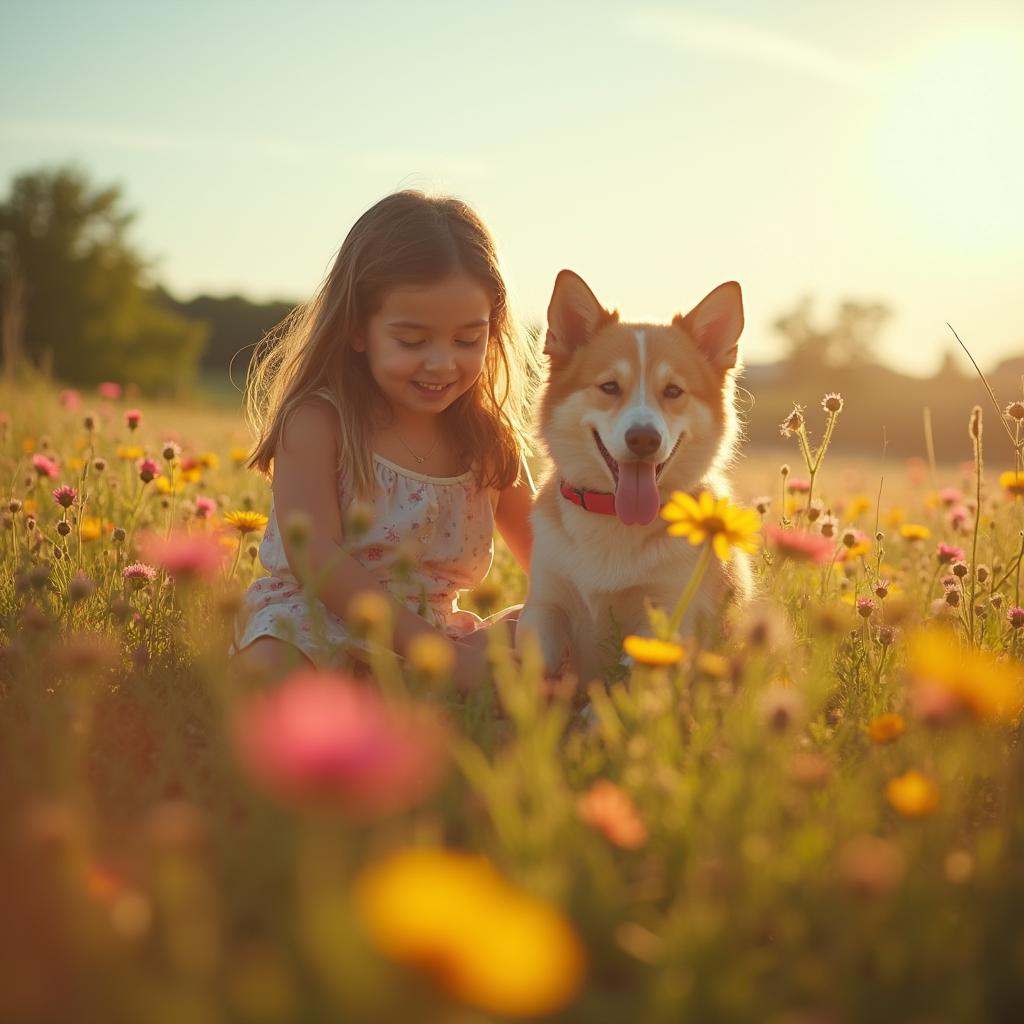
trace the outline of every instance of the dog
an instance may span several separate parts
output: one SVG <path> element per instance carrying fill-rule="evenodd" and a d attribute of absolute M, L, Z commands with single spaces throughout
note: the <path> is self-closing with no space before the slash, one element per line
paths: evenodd
<path fill-rule="evenodd" d="M 539 645 L 549 677 L 569 672 L 584 684 L 606 675 L 622 655 L 616 639 L 632 633 L 649 635 L 648 602 L 671 612 L 694 570 L 699 550 L 683 538 L 669 536 L 659 510 L 674 491 L 730 496 L 724 471 L 734 452 L 739 430 L 733 396 L 744 317 L 740 285 L 732 280 L 714 289 L 685 316 L 676 315 L 669 324 L 621 323 L 617 311 L 606 311 L 580 276 L 563 269 L 557 276 L 548 311 L 545 349 L 550 368 L 539 414 L 539 436 L 553 465 L 530 514 L 534 538 L 528 593 L 517 630 L 520 646 L 532 636 Z M 746 556 L 739 552 L 725 565 L 713 559 L 683 622 L 684 633 L 701 620 L 714 620 L 730 591 L 741 602 L 750 598 L 753 576 Z"/>

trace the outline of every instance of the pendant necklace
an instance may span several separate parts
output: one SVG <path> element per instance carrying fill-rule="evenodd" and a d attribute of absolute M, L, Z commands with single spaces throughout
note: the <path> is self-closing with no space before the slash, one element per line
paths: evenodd
<path fill-rule="evenodd" d="M 426 455 L 421 456 L 415 453 L 395 429 L 395 435 L 409 453 L 415 460 L 417 464 L 423 464 L 433 453 L 436 449 L 440 440 L 440 436 L 436 439 L 433 445 Z"/>

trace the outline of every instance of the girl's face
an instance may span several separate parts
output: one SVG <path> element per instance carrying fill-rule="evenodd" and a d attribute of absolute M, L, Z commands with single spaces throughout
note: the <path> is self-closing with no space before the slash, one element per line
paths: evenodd
<path fill-rule="evenodd" d="M 428 286 L 399 286 L 388 291 L 378 312 L 370 318 L 365 333 L 355 338 L 353 347 L 366 353 L 371 373 L 396 417 L 423 422 L 424 417 L 441 412 L 472 387 L 482 371 L 488 340 L 491 303 L 487 292 L 475 280 L 460 272 Z"/>

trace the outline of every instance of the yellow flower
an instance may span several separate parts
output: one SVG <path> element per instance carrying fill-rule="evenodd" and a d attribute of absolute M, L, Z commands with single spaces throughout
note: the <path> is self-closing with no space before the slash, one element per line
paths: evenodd
<path fill-rule="evenodd" d="M 144 448 L 137 446 L 131 446 L 121 445 L 116 448 L 116 454 L 118 458 L 127 461 L 135 461 L 144 457 L 145 453 Z"/>
<path fill-rule="evenodd" d="M 268 522 L 268 517 L 259 512 L 238 510 L 226 513 L 223 517 L 224 522 L 243 535 L 265 528 Z"/>
<path fill-rule="evenodd" d="M 204 469 L 215 469 L 219 467 L 220 461 L 219 456 L 213 452 L 204 452 L 197 455 L 197 460 Z"/>
<path fill-rule="evenodd" d="M 83 468 L 84 464 L 83 460 L 77 456 L 67 457 L 64 464 L 66 469 L 71 472 L 78 472 Z"/>
<path fill-rule="evenodd" d="M 21 443 L 23 452 L 27 454 L 34 452 L 36 443 L 34 439 L 30 437 L 24 437 Z"/>
<path fill-rule="evenodd" d="M 101 538 L 103 531 L 103 524 L 99 518 L 85 515 L 82 519 L 80 527 L 80 531 L 83 541 L 91 541 Z"/>
<path fill-rule="evenodd" d="M 24 500 L 22 508 L 25 515 L 34 515 L 37 513 L 38 505 L 37 501 L 34 497 L 29 497 Z"/>
<path fill-rule="evenodd" d="M 386 597 L 379 593 L 367 590 L 356 593 L 349 601 L 347 621 L 358 631 L 360 635 L 364 635 L 371 630 L 390 622 L 393 610 L 391 603 Z"/>
<path fill-rule="evenodd" d="M 850 498 L 846 513 L 851 518 L 856 518 L 868 511 L 873 507 L 873 503 L 871 499 L 864 495 L 855 495 Z"/>
<path fill-rule="evenodd" d="M 235 465 L 240 465 L 247 461 L 249 454 L 249 449 L 239 446 L 232 446 L 229 451 L 229 457 Z"/>
<path fill-rule="evenodd" d="M 929 815 L 939 806 L 939 791 L 933 780 L 915 770 L 910 770 L 902 775 L 890 780 L 886 789 L 886 796 L 891 806 L 901 814 L 907 817 L 923 817 Z"/>
<path fill-rule="evenodd" d="M 163 494 L 180 494 L 184 492 L 186 488 L 186 481 L 183 474 L 177 467 L 173 467 L 171 472 L 172 474 L 173 482 L 163 475 L 156 478 L 154 485 L 159 492 Z"/>
<path fill-rule="evenodd" d="M 1009 493 L 1013 495 L 1019 495 L 1024 494 L 1024 472 L 1019 472 L 1011 470 L 1000 474 L 999 481 L 1001 487 Z"/>
<path fill-rule="evenodd" d="M 707 651 L 701 651 L 696 657 L 696 666 L 699 672 L 714 679 L 724 679 L 728 677 L 731 667 L 729 659 L 719 654 Z"/>
<path fill-rule="evenodd" d="M 964 709 L 977 720 L 1013 722 L 1024 708 L 1024 668 L 1016 661 L 1000 660 L 985 652 L 965 650 L 950 631 L 938 629 L 917 631 L 908 641 L 907 672 L 922 706 L 939 707 L 935 698 L 939 698 L 953 710 Z"/>
<path fill-rule="evenodd" d="M 428 680 L 435 682 L 448 678 L 455 667 L 455 654 L 451 643 L 439 634 L 424 633 L 414 637 L 409 643 L 407 649 L 407 660 L 412 667 Z"/>
<path fill-rule="evenodd" d="M 891 743 L 900 737 L 905 731 L 906 727 L 903 717 L 896 713 L 886 713 L 871 720 L 868 724 L 867 728 L 870 738 L 877 744 Z"/>
<path fill-rule="evenodd" d="M 913 541 L 925 540 L 930 537 L 930 530 L 925 526 L 919 524 L 905 523 L 900 526 L 900 534 L 905 539 Z"/>
<path fill-rule="evenodd" d="M 623 650 L 638 663 L 650 666 L 667 666 L 675 664 L 683 657 L 685 650 L 681 645 L 673 642 L 635 635 L 630 635 L 623 638 Z"/>
<path fill-rule="evenodd" d="M 760 528 L 760 518 L 755 510 L 733 506 L 726 497 L 717 499 L 707 491 L 702 492 L 698 499 L 682 491 L 674 491 L 670 500 L 661 510 L 661 517 L 670 523 L 667 530 L 670 535 L 687 537 L 691 544 L 698 545 L 710 538 L 715 555 L 723 562 L 731 560 L 733 547 L 752 554 L 757 548 L 756 538 Z"/>
<path fill-rule="evenodd" d="M 407 849 L 369 865 L 355 881 L 355 909 L 373 945 L 386 957 L 424 973 L 435 985 L 465 1003 L 498 1016 L 532 1016 L 553 1013 L 570 1003 L 582 983 L 585 965 L 584 949 L 574 929 L 556 909 L 513 887 L 482 857 L 440 849 Z"/>
<path fill-rule="evenodd" d="M 893 506 L 887 512 L 885 516 L 885 522 L 888 526 L 897 527 L 906 520 L 906 510 L 901 506 Z"/>

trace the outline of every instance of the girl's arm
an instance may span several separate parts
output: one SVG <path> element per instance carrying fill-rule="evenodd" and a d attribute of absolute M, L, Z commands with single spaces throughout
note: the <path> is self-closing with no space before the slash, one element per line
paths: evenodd
<path fill-rule="evenodd" d="M 495 520 L 500 534 L 522 569 L 528 573 L 532 551 L 532 529 L 530 521 L 530 515 L 535 497 L 535 487 L 524 459 L 522 473 L 516 483 L 500 492 L 495 514 Z"/>
<path fill-rule="evenodd" d="M 403 656 L 412 637 L 422 633 L 440 634 L 420 617 L 394 599 L 390 592 L 364 567 L 344 551 L 342 519 L 337 496 L 336 413 L 325 400 L 300 404 L 289 417 L 275 453 L 273 483 L 275 513 L 289 567 L 301 584 L 306 585 L 308 576 L 316 576 L 329 564 L 334 567 L 317 593 L 319 600 L 342 621 L 347 620 L 350 601 L 357 594 L 368 591 L 378 593 L 391 602 L 395 650 Z M 296 513 L 305 514 L 312 524 L 309 537 L 300 550 L 293 547 L 287 526 L 290 517 Z"/>

